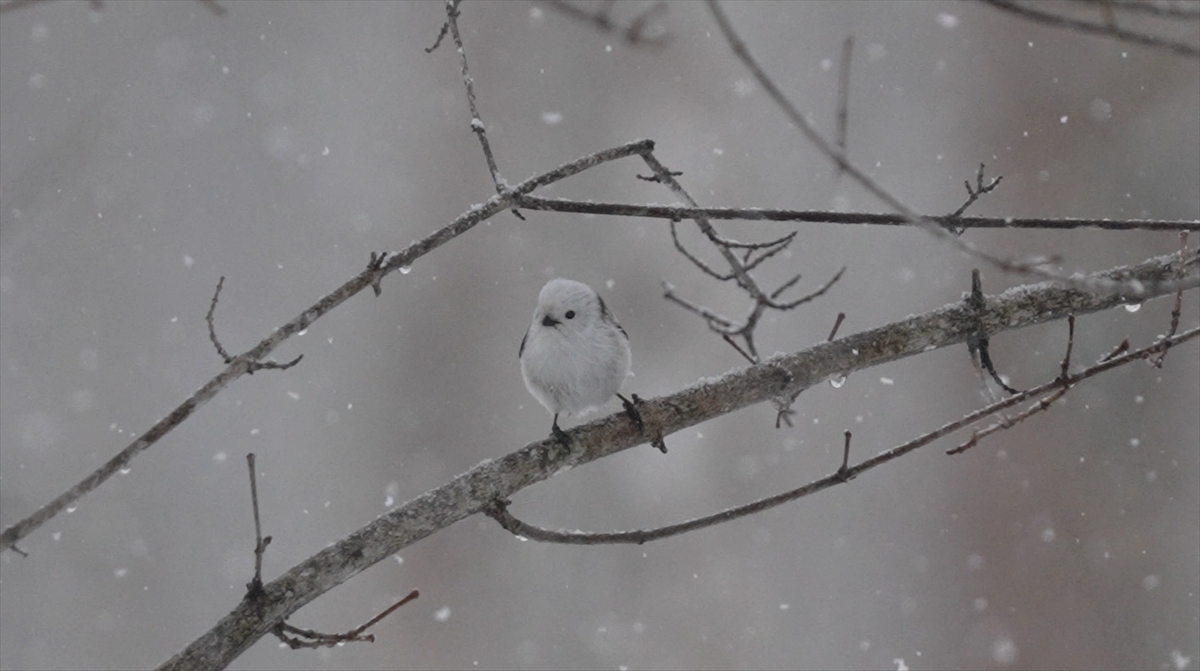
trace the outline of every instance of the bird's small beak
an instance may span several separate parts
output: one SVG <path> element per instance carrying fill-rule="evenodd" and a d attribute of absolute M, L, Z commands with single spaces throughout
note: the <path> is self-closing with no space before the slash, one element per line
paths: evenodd
<path fill-rule="evenodd" d="M 549 327 L 553 327 L 557 326 L 560 322 L 554 319 L 550 316 L 546 315 L 541 322 L 543 326 Z"/>

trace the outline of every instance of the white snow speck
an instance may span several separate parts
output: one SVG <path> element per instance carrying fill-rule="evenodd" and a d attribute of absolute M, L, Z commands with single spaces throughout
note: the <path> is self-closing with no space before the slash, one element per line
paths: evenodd
<path fill-rule="evenodd" d="M 449 606 L 444 606 L 437 610 L 434 614 L 434 618 L 439 622 L 447 622 L 451 615 L 451 610 Z"/>
<path fill-rule="evenodd" d="M 894 379 L 887 377 L 880 377 L 880 383 L 884 385 L 889 386 L 894 385 Z"/>
<path fill-rule="evenodd" d="M 993 661 L 1004 666 L 1010 666 L 1016 661 L 1018 649 L 1014 641 L 1007 636 L 1002 636 L 993 641 L 991 649 Z"/>
<path fill-rule="evenodd" d="M 938 23 L 941 27 L 949 30 L 957 27 L 959 22 L 958 17 L 952 14 L 942 12 L 938 14 L 936 18 Z"/>
<path fill-rule="evenodd" d="M 549 112 L 543 112 L 541 115 L 542 122 L 548 125 L 557 125 L 563 121 L 563 113 L 555 111 L 551 111 Z"/>
<path fill-rule="evenodd" d="M 190 268 L 194 265 L 195 261 L 194 258 L 187 254 L 183 254 L 182 261 L 185 267 Z"/>
<path fill-rule="evenodd" d="M 288 396 L 293 400 L 298 400 L 300 399 L 300 395 L 296 392 L 292 391 L 288 391 Z"/>
<path fill-rule="evenodd" d="M 1151 574 L 1144 577 L 1142 581 L 1142 587 L 1147 591 L 1155 590 L 1160 584 L 1161 580 L 1158 575 Z"/>
<path fill-rule="evenodd" d="M 224 451 L 219 451 L 214 454 L 212 458 L 214 462 L 219 463 L 225 462 L 228 458 L 228 454 Z"/>

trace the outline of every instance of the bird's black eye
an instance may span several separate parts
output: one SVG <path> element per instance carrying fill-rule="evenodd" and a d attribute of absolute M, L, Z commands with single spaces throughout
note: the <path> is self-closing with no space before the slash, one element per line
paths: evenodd
<path fill-rule="evenodd" d="M 573 319 L 575 315 L 575 311 L 571 310 L 568 310 L 565 314 L 566 319 Z"/>

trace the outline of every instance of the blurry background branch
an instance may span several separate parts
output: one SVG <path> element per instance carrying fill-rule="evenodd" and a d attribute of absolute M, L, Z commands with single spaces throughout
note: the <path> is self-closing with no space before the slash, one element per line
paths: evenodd
<path fill-rule="evenodd" d="M 1128 29 L 1119 25 L 1119 17 L 1126 13 L 1153 17 L 1170 21 L 1190 23 L 1200 17 L 1200 3 L 1183 3 L 1098 0 L 1078 0 L 1073 3 L 1019 2 L 1015 0 L 981 0 L 981 2 L 1024 19 L 1078 33 L 1096 35 L 1124 42 L 1140 45 L 1191 58 L 1200 57 L 1200 46 L 1155 34 Z M 1072 3 L 1077 9 L 1096 15 L 1096 19 L 1078 18 L 1071 15 Z"/>

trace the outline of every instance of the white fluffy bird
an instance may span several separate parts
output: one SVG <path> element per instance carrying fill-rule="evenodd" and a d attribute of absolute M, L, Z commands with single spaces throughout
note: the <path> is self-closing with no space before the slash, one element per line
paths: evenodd
<path fill-rule="evenodd" d="M 565 445 L 570 441 L 556 423 L 559 413 L 578 414 L 603 404 L 615 395 L 620 397 L 627 411 L 640 428 L 641 419 L 632 403 L 618 393 L 631 367 L 631 351 L 628 336 L 609 311 L 601 297 L 588 285 L 575 281 L 559 278 L 550 281 L 541 289 L 531 325 L 522 341 L 519 353 L 523 378 L 530 393 L 553 414 L 552 435 Z"/>

